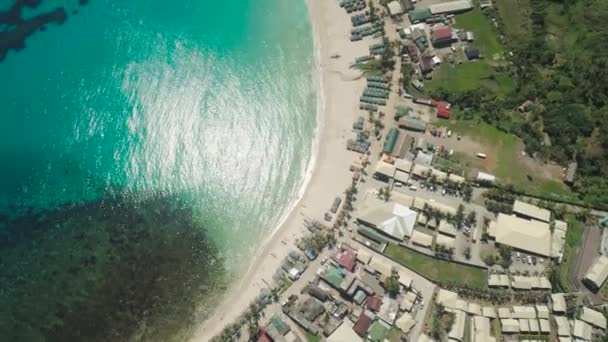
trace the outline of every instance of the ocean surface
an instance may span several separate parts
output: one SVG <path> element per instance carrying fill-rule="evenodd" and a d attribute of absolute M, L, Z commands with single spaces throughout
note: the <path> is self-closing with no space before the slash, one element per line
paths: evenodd
<path fill-rule="evenodd" d="M 108 196 L 123 196 L 136 203 L 157 196 L 174 199 L 191 210 L 195 226 L 202 228 L 219 251 L 229 279 L 249 265 L 249 258 L 288 212 L 300 191 L 311 163 L 316 123 L 316 105 L 312 35 L 305 0 L 243 0 L 197 1 L 134 0 L 124 1 L 90 0 L 85 6 L 74 0 L 48 0 L 33 8 L 22 8 L 22 18 L 30 18 L 58 7 L 64 8 L 68 16 L 62 24 L 49 23 L 26 38 L 22 50 L 10 50 L 0 64 L 0 214 L 6 222 L 41 211 L 99 202 L 101 210 L 111 212 L 114 207 L 104 202 Z M 10 235 L 15 231 L 0 234 L 0 238 L 11 241 L 10 250 L 0 248 L 0 255 L 30 245 Z M 0 0 L 0 10 L 6 11 L 14 1 Z M 88 229 L 86 218 L 77 217 L 83 229 Z M 44 241 L 44 227 L 35 232 Z"/>

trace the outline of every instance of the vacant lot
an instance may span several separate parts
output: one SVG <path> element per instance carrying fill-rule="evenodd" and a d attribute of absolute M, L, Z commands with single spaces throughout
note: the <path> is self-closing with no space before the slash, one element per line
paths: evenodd
<path fill-rule="evenodd" d="M 497 37 L 497 30 L 488 17 L 482 13 L 477 3 L 475 3 L 474 9 L 470 11 L 455 17 L 456 21 L 455 27 L 464 30 L 473 32 L 475 35 L 475 44 L 489 60 L 502 60 L 504 56 L 504 50 Z"/>
<path fill-rule="evenodd" d="M 531 39 L 530 5 L 530 0 L 503 0 L 495 2 L 498 13 L 500 16 L 504 25 L 504 29 L 506 37 L 509 41 L 523 42 Z"/>
<path fill-rule="evenodd" d="M 393 244 L 389 244 L 385 252 L 386 256 L 432 280 L 444 282 L 449 282 L 468 287 L 482 289 L 487 287 L 487 272 L 481 269 L 473 267 L 436 259 L 410 249 Z"/>
<path fill-rule="evenodd" d="M 429 90 L 433 90 L 442 87 L 450 91 L 459 92 L 478 89 L 482 87 L 486 87 L 498 94 L 506 95 L 513 89 L 514 85 L 512 78 L 505 74 L 495 72 L 493 68 L 482 60 L 478 60 L 456 65 L 444 64 L 440 67 L 439 71 L 435 73 L 432 81 L 427 82 L 426 86 Z"/>
<path fill-rule="evenodd" d="M 478 121 L 453 121 L 446 124 L 453 131 L 468 137 L 484 146 L 483 152 L 487 154 L 487 158 L 483 161 L 474 156 L 476 151 L 458 151 L 463 154 L 456 154 L 465 164 L 496 175 L 501 183 L 514 185 L 518 189 L 532 195 L 542 195 L 558 200 L 577 200 L 576 195 L 569 190 L 561 181 L 561 168 L 556 165 L 546 164 L 526 156 L 522 156 L 523 144 L 518 137 L 499 130 L 495 127 Z"/>

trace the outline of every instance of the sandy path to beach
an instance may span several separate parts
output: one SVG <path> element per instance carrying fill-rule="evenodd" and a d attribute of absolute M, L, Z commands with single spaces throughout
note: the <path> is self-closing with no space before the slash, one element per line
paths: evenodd
<path fill-rule="evenodd" d="M 230 289 L 213 316 L 196 329 L 193 341 L 207 341 L 220 332 L 228 323 L 232 323 L 245 310 L 261 289 L 272 283 L 272 276 L 282 260 L 291 249 L 296 249 L 295 240 L 307 231 L 303 225 L 303 218 L 322 219 L 337 194 L 341 195 L 351 182 L 350 164 L 361 155 L 346 150 L 346 140 L 355 137 L 351 130 L 352 124 L 357 117 L 363 114 L 358 108 L 358 99 L 364 87 L 364 80 L 359 78 L 360 72 L 350 69 L 349 65 L 356 57 L 368 54 L 368 41 L 350 42 L 349 37 L 350 27 L 350 16 L 333 0 L 308 0 L 309 10 L 315 38 L 315 54 L 317 78 L 319 89 L 319 125 L 316 163 L 309 183 L 301 199 L 283 224 L 267 243 L 260 248 L 248 272 Z M 342 56 L 337 59 L 331 58 L 335 53 Z"/>

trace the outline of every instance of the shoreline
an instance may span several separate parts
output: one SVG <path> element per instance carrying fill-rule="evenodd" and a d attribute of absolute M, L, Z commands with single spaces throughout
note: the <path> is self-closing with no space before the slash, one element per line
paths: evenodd
<path fill-rule="evenodd" d="M 352 180 L 349 165 L 361 155 L 346 150 L 346 140 L 352 136 L 351 125 L 358 115 L 358 95 L 364 87 L 363 80 L 357 80 L 361 73 L 348 68 L 354 58 L 367 53 L 367 43 L 353 44 L 349 39 L 350 19 L 336 3 L 314 0 L 306 0 L 313 37 L 314 63 L 314 78 L 317 102 L 316 109 L 317 126 L 312 148 L 313 153 L 307 169 L 305 179 L 294 203 L 267 239 L 260 246 L 245 274 L 232 286 L 228 288 L 212 316 L 195 328 L 192 341 L 208 341 L 217 334 L 228 324 L 234 322 L 261 290 L 273 282 L 272 276 L 290 250 L 296 249 L 294 241 L 308 232 L 303 223 L 304 218 L 322 219 L 324 212 L 328 210 L 335 196 L 343 193 Z M 335 52 L 343 56 L 338 59 L 330 58 Z"/>

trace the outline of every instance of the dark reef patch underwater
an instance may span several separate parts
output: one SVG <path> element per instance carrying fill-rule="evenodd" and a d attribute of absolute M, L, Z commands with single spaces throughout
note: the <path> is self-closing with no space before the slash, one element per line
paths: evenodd
<path fill-rule="evenodd" d="M 218 250 L 208 238 L 204 228 L 195 222 L 191 208 L 178 199 L 162 196 L 148 196 L 142 200 L 114 196 L 98 201 L 80 204 L 69 204 L 57 209 L 32 211 L 16 218 L 0 217 L 0 341 L 158 341 L 185 340 L 189 333 L 189 328 L 199 317 L 197 304 L 225 286 L 224 264 Z"/>

